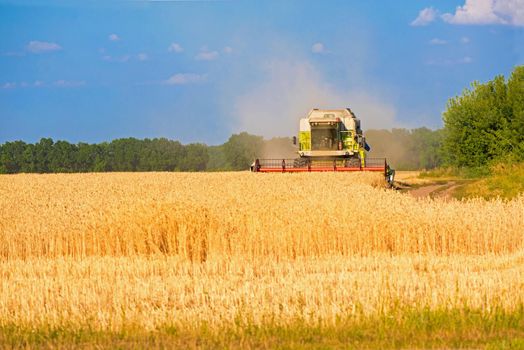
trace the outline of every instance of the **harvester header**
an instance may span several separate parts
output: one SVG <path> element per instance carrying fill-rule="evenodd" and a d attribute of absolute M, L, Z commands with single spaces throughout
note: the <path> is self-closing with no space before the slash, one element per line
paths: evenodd
<path fill-rule="evenodd" d="M 293 143 L 298 146 L 298 158 L 292 159 L 256 159 L 250 168 L 254 172 L 310 172 L 333 171 L 368 171 L 383 172 L 387 180 L 392 183 L 394 171 L 389 166 L 385 158 L 367 158 L 366 152 L 370 150 L 361 129 L 360 121 L 348 107 L 344 109 L 312 109 L 306 117 L 300 119 L 298 140 L 293 136 Z"/>

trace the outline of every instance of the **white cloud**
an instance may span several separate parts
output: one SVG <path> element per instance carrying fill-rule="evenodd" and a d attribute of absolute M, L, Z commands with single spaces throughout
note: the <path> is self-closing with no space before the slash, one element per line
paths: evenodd
<path fill-rule="evenodd" d="M 19 86 L 23 88 L 32 87 L 38 88 L 39 87 L 43 87 L 45 85 L 44 82 L 37 80 L 32 83 L 22 82 L 18 84 Z"/>
<path fill-rule="evenodd" d="M 70 87 L 79 87 L 84 86 L 86 85 L 85 81 L 74 81 L 62 80 L 58 80 L 54 82 L 53 83 L 52 85 L 56 87 L 65 87 L 63 88 Z"/>
<path fill-rule="evenodd" d="M 128 61 L 132 58 L 131 57 L 130 55 L 114 56 L 109 55 L 106 55 L 102 56 L 102 59 L 109 62 L 118 62 L 123 63 Z"/>
<path fill-rule="evenodd" d="M 431 42 L 428 42 L 432 45 L 446 45 L 447 43 L 447 41 L 442 39 L 436 38 L 433 39 L 429 41 Z"/>
<path fill-rule="evenodd" d="M 329 84 L 316 68 L 311 63 L 304 59 L 290 58 L 267 63 L 263 68 L 265 80 L 249 88 L 242 94 L 234 94 L 232 114 L 234 118 L 233 132 L 245 131 L 267 137 L 292 135 L 296 133 L 299 118 L 304 117 L 311 108 L 339 108 L 350 107 L 361 119 L 365 129 L 376 128 L 389 128 L 399 125 L 396 119 L 396 111 L 394 107 L 386 102 L 384 97 L 376 91 L 369 92 L 360 85 L 358 89 L 339 89 Z M 228 99 L 227 108 L 231 113 L 231 104 Z"/>
<path fill-rule="evenodd" d="M 470 56 L 466 56 L 459 59 L 435 59 L 429 60 L 425 63 L 428 65 L 441 66 L 448 66 L 464 64 L 469 64 L 473 62 L 473 60 Z"/>
<path fill-rule="evenodd" d="M 446 13 L 442 15 L 443 20 L 452 24 L 476 24 L 480 25 L 485 24 L 498 24 L 518 26 L 524 26 L 524 0 L 466 0 L 464 5 L 457 7 L 454 14 L 450 13 Z"/>
<path fill-rule="evenodd" d="M 39 80 L 37 80 L 32 83 L 30 83 L 23 81 L 19 83 L 13 82 L 4 83 L 0 87 L 4 89 L 10 89 L 19 87 L 20 88 L 34 88 L 51 87 L 49 86 L 64 88 L 85 86 L 87 82 L 83 81 L 57 80 L 49 84 Z"/>
<path fill-rule="evenodd" d="M 179 53 L 184 51 L 183 47 L 179 44 L 174 42 L 170 44 L 168 48 L 168 51 L 171 52 Z"/>
<path fill-rule="evenodd" d="M 517 26 L 524 26 L 524 0 L 495 0 L 494 6 L 494 10 L 496 14 L 504 20 L 507 24 Z"/>
<path fill-rule="evenodd" d="M 195 57 L 196 60 L 203 61 L 209 61 L 217 59 L 219 56 L 219 55 L 218 51 L 210 51 L 206 48 L 205 47 L 201 49 L 201 50 Z"/>
<path fill-rule="evenodd" d="M 114 34 L 110 34 L 108 37 L 109 40 L 112 41 L 116 41 L 120 40 L 120 37 L 116 34 L 112 33 Z"/>
<path fill-rule="evenodd" d="M 224 47 L 222 51 L 224 52 L 222 53 L 229 54 L 233 53 L 233 49 L 229 46 L 225 46 L 227 47 Z"/>
<path fill-rule="evenodd" d="M 63 48 L 58 44 L 51 42 L 35 41 L 31 41 L 26 45 L 26 49 L 30 52 L 35 53 L 42 53 L 56 51 L 60 50 Z"/>
<path fill-rule="evenodd" d="M 148 60 L 149 56 L 145 53 L 140 53 L 137 55 L 137 59 L 140 61 L 144 61 Z"/>
<path fill-rule="evenodd" d="M 204 82 L 207 78 L 207 76 L 205 75 L 190 73 L 178 73 L 173 75 L 168 79 L 164 82 L 164 84 L 171 85 L 181 85 L 199 83 Z"/>
<path fill-rule="evenodd" d="M 110 62 L 124 63 L 133 60 L 143 61 L 147 61 L 149 59 L 149 55 L 146 53 L 142 52 L 135 55 L 127 54 L 119 56 L 105 55 L 101 56 L 102 60 Z"/>
<path fill-rule="evenodd" d="M 468 37 L 462 37 L 460 40 L 460 41 L 462 44 L 466 44 L 470 43 L 470 38 Z"/>
<path fill-rule="evenodd" d="M 438 11 L 431 7 L 427 7 L 420 11 L 416 19 L 411 22 L 412 27 L 413 26 L 423 26 L 427 25 L 432 22 L 437 18 L 438 12 Z"/>
<path fill-rule="evenodd" d="M 24 52 L 12 51 L 8 51 L 10 52 L 6 52 L 2 53 L 2 56 L 6 56 L 17 57 L 25 56 L 25 54 Z"/>
<path fill-rule="evenodd" d="M 14 82 L 7 82 L 2 85 L 2 89 L 12 89 L 16 87 L 18 85 Z"/>
<path fill-rule="evenodd" d="M 6 89 L 12 89 L 18 87 L 22 88 L 33 87 L 40 87 L 44 86 L 44 83 L 42 81 L 38 81 L 38 80 L 33 83 L 22 82 L 18 83 L 14 82 L 10 82 L 4 83 L 1 87 L 1 88 Z"/>
<path fill-rule="evenodd" d="M 325 53 L 326 51 L 324 44 L 320 42 L 316 42 L 318 43 L 313 44 L 311 48 L 311 52 L 313 53 L 322 54 L 320 53 Z"/>

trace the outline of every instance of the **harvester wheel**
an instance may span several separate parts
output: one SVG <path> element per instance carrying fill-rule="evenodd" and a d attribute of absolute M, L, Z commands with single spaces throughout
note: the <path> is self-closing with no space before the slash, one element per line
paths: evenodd
<path fill-rule="evenodd" d="M 345 161 L 345 167 L 353 168 L 360 167 L 360 159 L 356 158 L 350 158 Z"/>

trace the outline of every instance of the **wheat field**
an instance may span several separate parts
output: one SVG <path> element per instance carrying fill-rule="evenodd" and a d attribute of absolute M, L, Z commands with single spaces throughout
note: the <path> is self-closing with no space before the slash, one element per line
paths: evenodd
<path fill-rule="evenodd" d="M 488 313 L 494 310 L 514 311 L 524 306 L 524 196 L 511 201 L 493 200 L 446 201 L 416 198 L 384 188 L 381 175 L 364 173 L 261 174 L 241 173 L 135 173 L 35 175 L 0 176 L 0 324 L 32 327 L 69 325 L 101 330 L 118 330 L 131 324 L 152 331 L 164 325 L 196 329 L 204 323 L 213 329 L 242 324 L 289 324 L 298 318 L 309 324 L 335 324 L 340 318 L 384 314 L 399 308 L 456 309 L 472 308 Z"/>

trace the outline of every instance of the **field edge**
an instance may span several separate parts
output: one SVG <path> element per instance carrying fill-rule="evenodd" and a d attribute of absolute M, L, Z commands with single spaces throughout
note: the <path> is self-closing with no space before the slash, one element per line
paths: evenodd
<path fill-rule="evenodd" d="M 509 312 L 499 308 L 488 312 L 477 309 L 451 309 L 431 310 L 427 308 L 410 308 L 398 309 L 391 313 L 360 318 L 337 319 L 332 325 L 320 319 L 315 325 L 298 318 L 285 325 L 268 323 L 261 325 L 242 322 L 219 329 L 211 328 L 204 323 L 197 326 L 185 326 L 163 325 L 152 332 L 130 324 L 118 331 L 97 330 L 90 324 L 83 327 L 64 326 L 41 326 L 35 327 L 10 323 L 0 323 L 0 348 L 61 348 L 65 347 L 98 348 L 127 348 L 131 347 L 150 348 L 295 348 L 301 349 L 316 348 L 459 348 L 515 349 L 524 347 L 524 306 Z"/>

